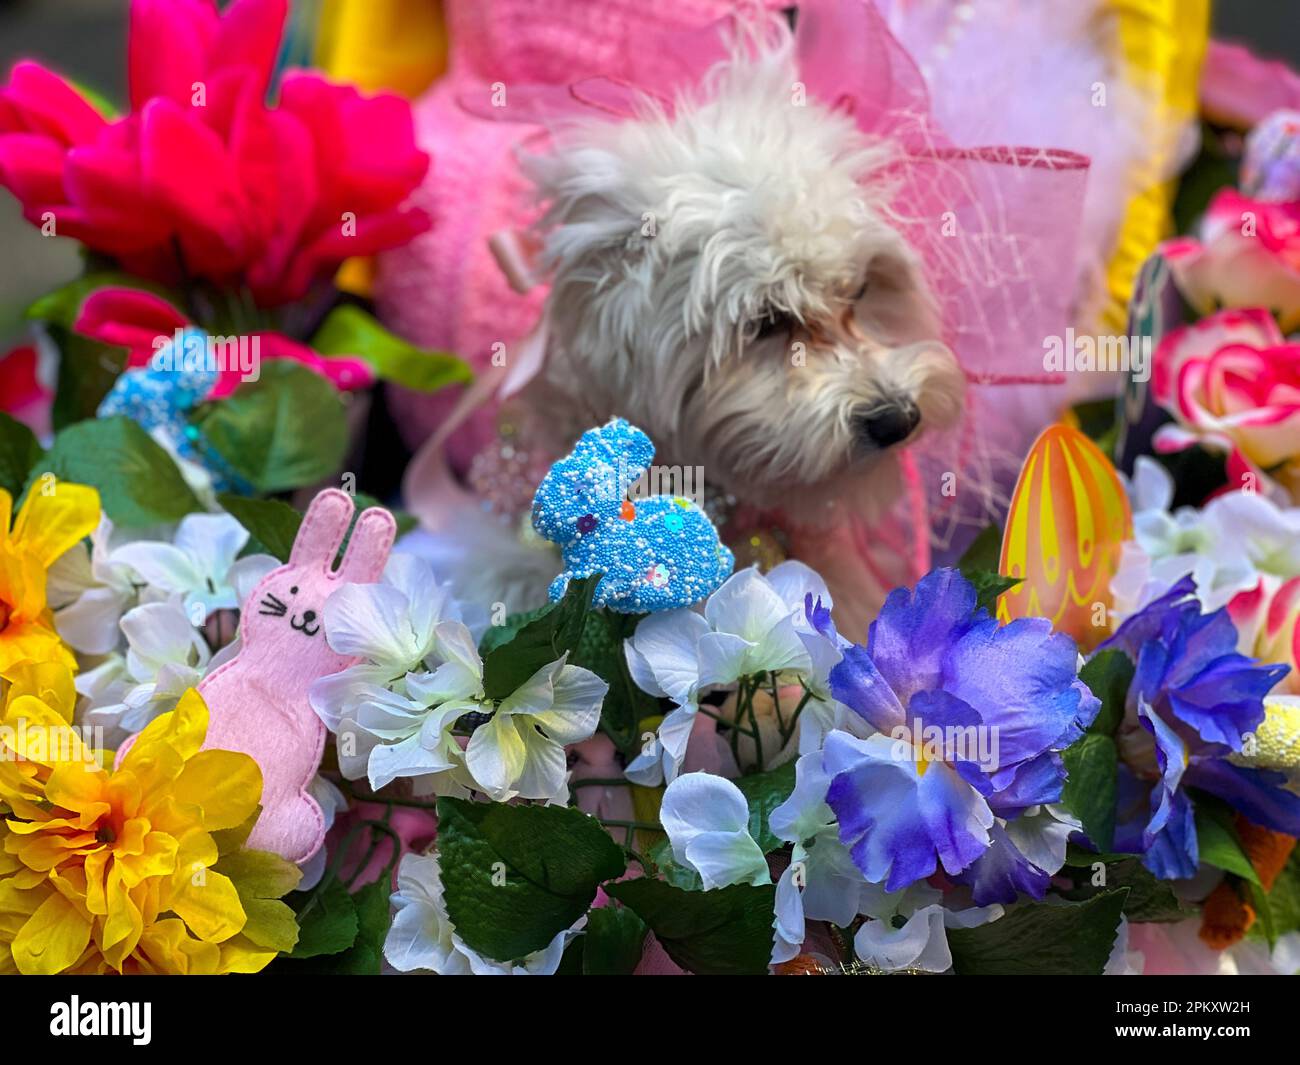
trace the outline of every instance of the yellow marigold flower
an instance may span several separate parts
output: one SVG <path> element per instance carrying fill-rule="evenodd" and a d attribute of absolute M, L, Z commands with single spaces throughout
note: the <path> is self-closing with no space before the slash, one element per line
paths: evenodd
<path fill-rule="evenodd" d="M 32 669 L 15 680 L 0 724 L 0 799 L 12 812 L 0 831 L 0 970 L 36 974 L 71 972 L 225 973 L 259 971 L 281 951 L 292 949 L 297 933 L 291 910 L 277 899 L 297 885 L 298 869 L 276 855 L 241 849 L 258 813 L 263 778 L 255 760 L 239 752 L 200 749 L 208 727 L 208 710 L 197 690 L 187 691 L 173 712 L 159 716 L 143 732 L 115 770 L 104 769 L 62 711 L 29 691 L 42 686 L 60 700 L 59 679 Z"/>
<path fill-rule="evenodd" d="M 60 641 L 46 602 L 46 572 L 52 563 L 97 526 L 101 510 L 97 490 L 76 483 L 52 482 L 32 487 L 11 528 L 12 496 L 0 488 L 0 675 L 7 675 L 17 663 L 61 661 L 75 668 L 72 652 Z"/>

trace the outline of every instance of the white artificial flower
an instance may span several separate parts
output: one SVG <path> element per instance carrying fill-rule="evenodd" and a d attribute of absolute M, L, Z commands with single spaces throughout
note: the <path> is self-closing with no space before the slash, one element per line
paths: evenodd
<path fill-rule="evenodd" d="M 84 723 L 105 729 L 105 745 L 116 748 L 123 739 L 142 730 L 152 719 L 174 708 L 182 693 L 198 684 L 209 668 L 211 653 L 205 640 L 192 624 L 178 597 L 161 602 L 143 604 L 129 611 L 119 622 L 128 642 L 125 656 L 115 654 L 95 668 L 77 676 L 76 689 L 91 701 Z"/>
<path fill-rule="evenodd" d="M 102 655 L 117 650 L 123 638 L 119 623 L 123 615 L 138 603 L 144 580 L 126 563 L 114 557 L 114 527 L 108 516 L 101 516 L 99 524 L 91 536 L 89 549 L 84 542 L 79 542 L 57 559 L 48 570 L 47 598 L 54 611 L 55 624 L 60 636 L 75 650 L 90 655 Z"/>
<path fill-rule="evenodd" d="M 889 920 L 868 920 L 859 929 L 854 939 L 854 951 L 859 960 L 877 970 L 942 973 L 952 967 L 952 958 L 946 934 L 948 928 L 968 928 L 991 922 L 1002 916 L 1004 909 L 998 904 L 961 910 L 950 910 L 937 903 L 915 909 L 898 928 Z"/>
<path fill-rule="evenodd" d="M 666 789 L 661 801 L 660 820 L 669 839 L 677 863 L 698 873 L 706 890 L 742 883 L 757 885 L 770 883 L 770 873 L 762 850 L 749 833 L 749 807 L 736 784 L 720 776 L 696 772 L 679 775 Z"/>
<path fill-rule="evenodd" d="M 345 584 L 327 598 L 323 610 L 326 638 L 333 651 L 362 660 L 313 688 L 313 704 L 328 726 L 350 714 L 361 694 L 373 687 L 392 687 L 408 674 L 430 668 L 435 649 L 435 630 L 442 621 L 461 621 L 460 611 L 447 586 L 437 584 L 427 563 L 413 555 L 395 555 L 389 558 L 380 584 Z"/>
<path fill-rule="evenodd" d="M 331 829 L 337 816 L 348 809 L 348 799 L 334 783 L 318 773 L 308 786 L 308 791 L 315 800 L 323 815 L 325 833 Z M 327 848 L 321 846 L 312 857 L 299 866 L 301 877 L 295 891 L 306 891 L 316 886 L 322 878 L 328 866 Z"/>
<path fill-rule="evenodd" d="M 769 828 L 779 838 L 794 845 L 790 863 L 777 884 L 772 964 L 788 961 L 799 953 L 806 936 L 806 919 L 821 920 L 846 928 L 863 909 L 865 900 L 871 897 L 870 887 L 840 840 L 836 820 L 825 800 L 831 779 L 822 766 L 821 752 L 803 755 L 796 764 L 796 784 L 790 796 L 769 816 Z"/>
<path fill-rule="evenodd" d="M 705 603 L 703 615 L 684 609 L 654 614 L 642 621 L 624 647 L 631 678 L 642 690 L 677 704 L 660 725 L 657 744 L 631 761 L 625 775 L 639 784 L 651 786 L 674 779 L 680 771 L 702 693 L 734 684 L 743 677 L 763 672 L 788 673 L 801 678 L 814 695 L 804 712 L 811 710 L 809 735 L 815 738 L 825 726 L 819 716 L 832 707 L 827 676 L 840 655 L 836 641 L 812 628 L 804 614 L 807 596 L 829 608 L 831 599 L 821 578 L 803 563 L 786 561 L 764 576 L 754 566 L 733 574 Z M 801 730 L 800 751 L 806 741 Z"/>
<path fill-rule="evenodd" d="M 1144 456 L 1138 458 L 1129 492 L 1133 506 L 1134 539 L 1122 545 L 1120 565 L 1110 584 L 1117 617 L 1122 619 L 1164 594 L 1182 577 L 1191 573 L 1205 611 L 1213 611 L 1228 604 L 1236 594 L 1254 589 L 1263 580 L 1275 583 L 1300 575 L 1300 508 L 1283 509 L 1262 494 L 1238 491 L 1217 496 L 1200 509 L 1185 507 L 1169 512 L 1175 490 L 1172 478 L 1160 463 Z"/>
<path fill-rule="evenodd" d="M 429 575 L 425 562 L 408 555 L 385 578 L 393 583 L 345 586 L 325 601 L 324 616 L 327 639 L 338 653 L 362 657 L 361 663 L 315 681 L 309 695 L 314 709 L 338 740 L 340 769 L 350 780 L 365 775 L 376 790 L 398 778 L 415 778 L 420 793 L 463 795 L 472 787 L 501 802 L 517 797 L 563 803 L 568 797 L 565 745 L 588 739 L 595 732 L 608 685 L 594 674 L 561 660 L 546 665 L 498 704 L 487 699 L 483 690 L 483 665 L 470 630 L 459 620 L 439 620 L 440 613 L 456 611 L 447 590 L 419 583 Z M 480 714 L 488 718 L 476 727 L 463 750 L 453 730 L 466 714 Z"/>
<path fill-rule="evenodd" d="M 447 914 L 437 855 L 406 854 L 401 860 L 397 873 L 398 888 L 391 898 L 396 911 L 384 944 L 384 956 L 392 967 L 401 972 L 427 971 L 443 975 L 553 975 L 559 966 L 568 943 L 586 925 L 585 915 L 571 927 L 558 933 L 545 948 L 516 960 L 505 962 L 487 958 L 472 949 L 461 939 Z"/>
<path fill-rule="evenodd" d="M 189 514 L 181 520 L 172 542 L 136 541 L 124 545 L 113 552 L 111 561 L 131 567 L 150 586 L 170 596 L 179 596 L 192 624 L 201 625 L 214 610 L 239 609 L 242 605 L 233 580 L 241 573 L 236 562 L 250 534 L 232 515 L 223 514 Z M 244 568 L 260 567 L 269 572 L 262 559 L 251 564 L 245 559 Z"/>

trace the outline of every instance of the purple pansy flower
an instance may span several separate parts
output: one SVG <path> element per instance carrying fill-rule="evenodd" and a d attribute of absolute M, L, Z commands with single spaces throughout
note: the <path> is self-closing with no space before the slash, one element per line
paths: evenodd
<path fill-rule="evenodd" d="M 866 740 L 835 731 L 826 740 L 822 763 L 831 780 L 826 801 L 838 819 L 840 837 L 867 880 L 895 891 L 942 870 L 952 879 L 971 886 L 976 904 L 1014 901 L 1020 891 L 1040 898 L 1064 857 L 1065 840 L 1078 822 L 1049 813 L 1049 805 L 1059 801 L 1065 776 L 1060 752 L 1082 735 L 1101 705 L 1077 676 L 1077 647 L 1068 636 L 1053 632 L 1047 619 L 1021 619 L 1002 626 L 977 604 L 976 588 L 955 569 L 937 569 L 923 578 L 915 588 L 892 591 L 863 646 L 850 645 L 829 677 L 833 695 L 878 731 Z M 810 604 L 806 612 L 811 622 L 827 633 L 830 618 Z"/>
<path fill-rule="evenodd" d="M 1245 737 L 1265 720 L 1263 698 L 1289 670 L 1286 665 L 1264 665 L 1237 652 L 1237 632 L 1225 608 L 1203 615 L 1191 576 L 1181 579 L 1169 592 L 1129 618 L 1099 650 L 1120 649 L 1136 664 L 1124 719 L 1117 736 L 1123 761 L 1120 767 L 1119 813 L 1115 849 L 1142 854 L 1145 867 L 1161 878 L 1186 878 L 1195 874 L 1199 859 L 1193 804 L 1186 788 L 1194 787 L 1224 799 L 1254 823 L 1291 835 L 1300 835 L 1300 797 L 1286 790 L 1283 774 L 1235 765 L 1227 757 L 1242 750 Z"/>

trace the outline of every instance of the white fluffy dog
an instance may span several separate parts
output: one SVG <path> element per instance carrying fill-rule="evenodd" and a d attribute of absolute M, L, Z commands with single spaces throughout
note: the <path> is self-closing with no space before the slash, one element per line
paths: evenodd
<path fill-rule="evenodd" d="M 550 281 L 546 370 L 529 397 L 563 438 L 619 414 L 648 432 L 662 461 L 701 466 L 709 485 L 762 507 L 797 502 L 802 521 L 818 506 L 847 498 L 866 508 L 896 494 L 892 451 L 930 428 L 945 428 L 960 414 L 965 379 L 951 352 L 937 340 L 937 320 L 915 255 L 888 220 L 890 148 L 864 138 L 851 118 L 799 93 L 789 37 L 781 44 L 743 47 L 670 115 L 649 105 L 635 120 L 582 123 L 556 133 L 552 151 L 525 162 L 546 204 L 542 263 Z"/>

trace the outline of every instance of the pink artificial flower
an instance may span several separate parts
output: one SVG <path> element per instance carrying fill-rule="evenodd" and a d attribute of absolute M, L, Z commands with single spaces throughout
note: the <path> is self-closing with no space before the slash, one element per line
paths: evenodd
<path fill-rule="evenodd" d="M 165 299 L 143 290 L 108 287 L 94 291 L 83 303 L 73 326 L 75 332 L 107 344 L 124 347 L 128 350 L 127 368 L 146 367 L 162 342 L 171 339 L 177 331 L 192 324 L 188 318 Z M 323 358 L 310 348 L 278 332 L 254 332 L 248 336 L 256 339 L 258 352 L 261 359 L 288 359 L 302 364 L 330 381 L 342 391 L 368 387 L 374 380 L 374 372 L 363 359 L 342 356 Z M 245 380 L 239 366 L 224 369 L 207 399 L 220 399 L 231 394 Z"/>
<path fill-rule="evenodd" d="M 1251 199 L 1230 188 L 1217 194 L 1205 213 L 1202 239 L 1178 238 L 1167 242 L 1160 247 L 1181 292 L 1198 312 L 1206 315 L 1221 307 L 1234 308 L 1264 307 L 1276 313 L 1287 331 L 1300 326 L 1300 203 L 1278 203 Z"/>
<path fill-rule="evenodd" d="M 1158 452 L 1174 452 L 1196 444 L 1229 453 L 1229 473 L 1235 478 L 1253 474 L 1256 488 L 1275 482 L 1297 499 L 1300 488 L 1300 343 L 1286 341 L 1271 314 L 1261 309 L 1225 310 L 1191 325 L 1175 330 L 1163 338 L 1155 353 L 1152 384 L 1154 400 L 1175 418 L 1177 423 L 1160 427 L 1153 441 Z"/>
<path fill-rule="evenodd" d="M 1300 695 L 1300 577 L 1280 582 L 1275 578 L 1263 578 L 1254 589 L 1239 593 L 1228 604 L 1229 613 L 1239 632 L 1239 651 L 1267 663 L 1282 663 L 1290 666 L 1290 671 L 1276 686 L 1274 693 Z"/>
<path fill-rule="evenodd" d="M 53 392 L 43 385 L 38 376 L 39 357 L 35 346 L 25 345 L 13 349 L 0 357 L 0 410 L 32 429 L 38 435 L 44 435 L 50 429 L 50 408 L 53 398 Z"/>
<path fill-rule="evenodd" d="M 1279 61 L 1261 59 L 1243 45 L 1211 40 L 1209 44 L 1201 76 L 1200 93 L 1203 112 L 1214 122 L 1243 130 L 1254 127 L 1271 112 L 1285 108 L 1300 108 L 1300 75 Z"/>
<path fill-rule="evenodd" d="M 236 0 L 219 15 L 212 0 L 133 0 L 129 44 L 131 112 L 109 121 L 64 80 L 33 62 L 20 62 L 0 94 L 0 183 L 21 201 L 26 219 L 114 258 L 133 273 L 176 286 L 199 278 L 223 287 L 246 286 L 260 306 L 277 306 L 300 298 L 317 282 L 329 279 L 343 259 L 396 247 L 430 226 L 427 213 L 403 205 L 428 168 L 428 156 L 417 148 L 408 103 L 390 94 L 367 96 L 309 73 L 290 74 L 281 83 L 279 107 L 267 107 L 266 95 L 286 13 L 286 0 Z"/>

